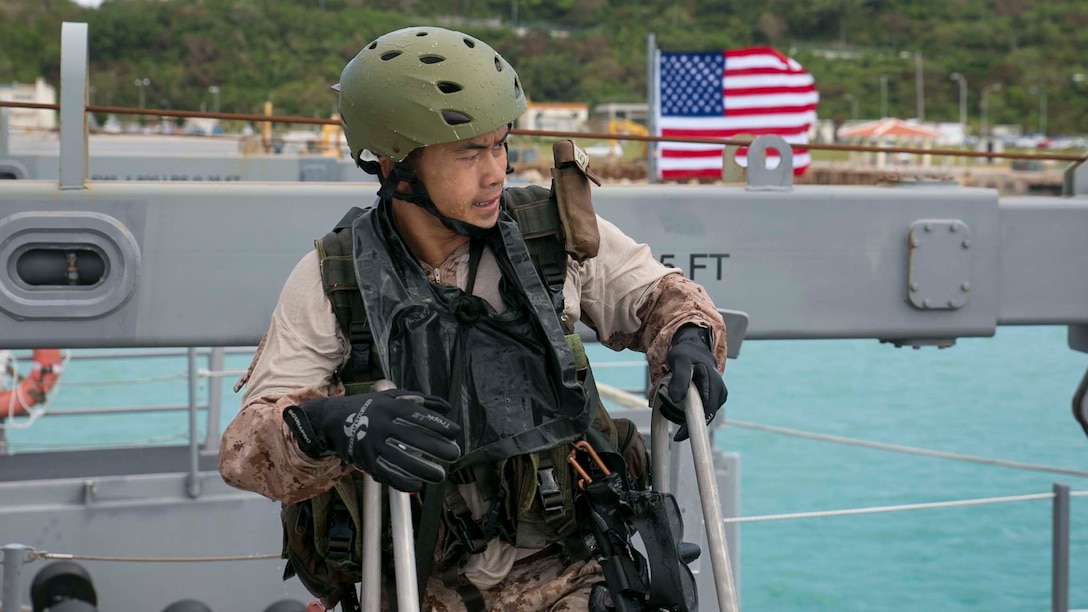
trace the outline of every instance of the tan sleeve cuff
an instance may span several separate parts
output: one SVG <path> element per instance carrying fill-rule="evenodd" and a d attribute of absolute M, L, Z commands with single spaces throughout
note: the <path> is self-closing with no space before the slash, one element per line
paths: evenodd
<path fill-rule="evenodd" d="M 638 317 L 642 322 L 642 326 L 637 332 L 630 334 L 617 334 L 601 342 L 617 351 L 627 348 L 646 352 L 649 367 L 651 390 L 667 372 L 665 358 L 676 330 L 684 324 L 692 323 L 711 330 L 714 345 L 712 349 L 720 373 L 724 370 L 727 345 L 727 334 L 723 320 L 705 290 L 699 285 L 677 274 L 664 276 L 646 297 L 638 312 Z"/>
<path fill-rule="evenodd" d="M 328 489 L 350 469 L 335 457 L 313 459 L 303 454 L 282 418 L 282 411 L 288 406 L 327 396 L 312 387 L 277 395 L 264 395 L 253 399 L 242 408 L 223 433 L 219 459 L 219 470 L 226 483 L 238 488 L 256 492 L 267 497 L 287 503 L 293 503 L 310 498 Z"/>

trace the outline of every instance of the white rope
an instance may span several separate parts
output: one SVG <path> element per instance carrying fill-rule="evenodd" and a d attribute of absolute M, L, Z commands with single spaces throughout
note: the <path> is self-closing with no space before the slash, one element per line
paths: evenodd
<path fill-rule="evenodd" d="M 199 369 L 198 372 L 199 376 L 207 378 L 222 378 L 230 376 L 240 376 L 248 372 L 248 369 L 224 370 L 217 370 Z"/>
<path fill-rule="evenodd" d="M 18 359 L 15 354 L 9 352 L 6 357 L 5 372 L 6 370 L 4 390 L 11 390 L 7 407 L 3 407 L 5 418 L 0 421 L 0 429 L 25 429 L 31 426 L 44 412 L 44 406 L 32 406 L 25 401 L 19 390 L 20 381 Z M 17 419 L 15 414 L 17 410 L 27 413 L 25 419 Z M 12 383 L 8 387 L 7 380 L 9 375 Z"/>
<path fill-rule="evenodd" d="M 618 388 L 597 381 L 596 384 L 599 396 L 603 399 L 613 402 L 623 407 L 631 409 L 649 409 L 647 400 Z"/>
<path fill-rule="evenodd" d="M 1088 477 L 1088 471 L 1066 468 L 996 459 L 883 443 L 861 440 L 826 434 L 822 434 L 774 426 L 764 425 L 734 420 L 727 420 L 726 425 L 778 434 L 871 448 L 888 451 L 1003 467 L 1082 477 Z"/>
<path fill-rule="evenodd" d="M 68 560 L 85 560 L 111 562 L 160 563 L 196 562 L 222 562 L 247 561 L 282 558 L 279 553 L 260 554 L 233 556 L 178 557 L 149 557 L 127 556 L 112 556 L 54 553 L 33 549 L 27 553 L 27 560 L 32 562 L 43 559 Z"/>
<path fill-rule="evenodd" d="M 89 387 L 112 386 L 122 385 L 145 384 L 184 379 L 189 376 L 185 371 L 180 373 L 169 374 L 137 379 L 121 380 L 103 380 L 81 381 L 70 381 L 66 383 L 68 386 L 81 387 Z"/>
<path fill-rule="evenodd" d="M 140 447 L 177 440 L 190 438 L 187 429 L 186 431 L 147 438 L 140 440 L 132 440 L 117 442 L 83 443 L 78 446 L 82 449 L 109 448 Z M 9 442 L 9 446 L 17 447 L 21 450 L 48 449 L 58 448 L 63 449 L 68 449 L 72 447 L 71 443 L 57 443 L 53 444 L 46 442 L 22 443 L 15 443 Z"/>
<path fill-rule="evenodd" d="M 2 375 L 0 375 L 0 391 L 7 389 L 8 385 L 7 381 L 13 378 L 15 373 L 12 364 L 14 356 L 11 350 L 0 350 L 0 371 L 2 371 Z"/>
<path fill-rule="evenodd" d="M 723 519 L 724 523 L 736 523 L 757 522 L 854 515 L 901 511 L 907 511 L 1004 503 L 1049 499 L 1054 497 L 1055 493 L 1041 493 L 1001 497 L 983 498 L 967 500 L 923 503 L 839 510 L 804 512 L 770 515 L 728 518 Z M 1088 494 L 1088 490 L 1076 493 L 1079 495 Z"/>
<path fill-rule="evenodd" d="M 997 459 L 876 442 L 854 439 L 845 437 L 728 419 L 722 424 L 729 426 L 842 444 L 937 458 L 1017 469 L 1080 477 L 1088 477 L 1088 471 L 1052 466 Z M 601 397 L 627 408 L 642 409 L 647 407 L 646 400 L 628 392 L 597 382 L 599 393 Z"/>

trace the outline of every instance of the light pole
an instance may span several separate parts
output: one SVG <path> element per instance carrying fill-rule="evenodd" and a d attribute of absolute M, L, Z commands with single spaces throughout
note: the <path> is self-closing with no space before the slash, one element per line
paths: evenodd
<path fill-rule="evenodd" d="M 967 108 L 967 81 L 963 74 L 955 72 L 950 75 L 950 80 L 958 81 L 959 89 L 959 111 L 961 128 L 966 136 Z"/>
<path fill-rule="evenodd" d="M 921 53 L 917 51 L 913 53 L 906 51 L 899 52 L 899 58 L 904 60 L 913 58 L 915 66 L 915 83 L 916 105 L 916 119 L 922 123 L 925 119 L 925 110 L 924 106 L 925 102 L 924 85 L 923 57 Z"/>
<path fill-rule="evenodd" d="M 139 94 L 139 106 L 142 110 L 145 106 L 145 90 L 150 84 L 150 79 L 145 77 L 146 78 L 138 78 L 134 80 L 134 85 L 138 88 Z"/>
<path fill-rule="evenodd" d="M 915 52 L 914 57 L 915 61 L 916 99 L 916 106 L 917 118 L 919 122 L 924 122 L 925 118 L 925 103 L 924 84 L 923 57 L 921 52 Z"/>
<path fill-rule="evenodd" d="M 888 74 L 881 74 L 880 78 L 881 86 L 881 119 L 888 117 L 887 105 L 888 101 Z"/>
<path fill-rule="evenodd" d="M 219 96 L 220 90 L 218 86 L 213 85 L 208 87 L 208 92 L 213 96 L 212 113 L 219 113 Z"/>
<path fill-rule="evenodd" d="M 138 88 L 139 94 L 139 108 L 145 108 L 146 89 L 150 84 L 150 79 L 145 77 L 143 78 L 136 78 L 134 81 L 134 85 Z M 145 119 L 141 114 L 140 118 L 141 122 Z"/>
<path fill-rule="evenodd" d="M 1039 96 L 1039 102 L 1038 131 L 1040 135 L 1045 137 L 1047 132 L 1047 95 L 1045 90 L 1040 87 L 1033 86 L 1029 88 L 1029 93 Z"/>
<path fill-rule="evenodd" d="M 989 131 L 987 123 L 988 101 L 988 93 L 995 92 L 1000 90 L 1002 86 L 1000 83 L 994 83 L 984 87 L 981 91 L 980 102 L 980 137 L 985 138 L 989 137 Z"/>
<path fill-rule="evenodd" d="M 854 121 L 858 119 L 858 101 L 855 96 L 849 93 L 844 94 L 844 99 L 850 103 L 851 107 L 851 117 Z"/>

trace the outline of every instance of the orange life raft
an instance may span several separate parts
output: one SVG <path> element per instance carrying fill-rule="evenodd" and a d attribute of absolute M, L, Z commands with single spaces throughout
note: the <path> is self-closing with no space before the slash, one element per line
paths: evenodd
<path fill-rule="evenodd" d="M 35 405 L 44 402 L 50 390 L 54 387 L 61 372 L 62 355 L 60 349 L 35 349 L 32 354 L 33 366 L 29 375 L 18 378 L 17 382 L 12 388 L 0 390 L 0 421 L 13 417 L 29 415 L 29 409 Z"/>

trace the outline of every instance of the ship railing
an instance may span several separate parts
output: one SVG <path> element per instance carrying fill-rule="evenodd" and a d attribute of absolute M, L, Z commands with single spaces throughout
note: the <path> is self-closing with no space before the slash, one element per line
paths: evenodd
<path fill-rule="evenodd" d="M 199 496 L 199 457 L 218 454 L 224 403 L 221 380 L 240 377 L 246 369 L 225 369 L 227 355 L 252 356 L 255 347 L 178 348 L 75 352 L 68 357 L 71 361 L 134 360 L 186 358 L 186 367 L 179 371 L 134 379 L 61 382 L 68 386 L 126 386 L 184 380 L 188 382 L 187 403 L 178 404 L 67 408 L 63 410 L 43 411 L 42 416 L 47 418 L 169 412 L 188 412 L 188 432 L 168 438 L 189 438 L 189 493 L 194 498 Z M 726 516 L 722 520 L 732 542 L 737 541 L 739 525 L 748 523 L 962 507 L 1029 501 L 1052 500 L 1052 611 L 1068 611 L 1070 497 L 1088 497 L 1088 491 L 1071 491 L 1068 485 L 1055 482 L 1051 492 L 984 498 L 755 516 Z M 959 454 L 853 439 L 727 419 L 717 420 L 715 429 L 730 427 L 754 429 L 781 435 L 794 436 L 938 458 L 1079 477 L 1088 476 L 1088 471 Z M 5 576 L 9 568 L 26 561 L 54 559 L 146 562 L 157 561 L 234 561 L 269 558 L 265 555 L 230 558 L 156 559 L 151 558 L 86 556 L 38 551 L 15 544 L 4 546 Z M 636 421 L 645 434 L 650 422 L 645 389 L 622 389 L 598 383 L 604 401 L 628 414 L 644 416 Z M 640 367 L 648 384 L 648 367 L 643 359 L 593 362 L 597 370 Z M 736 495 L 736 474 L 730 486 L 719 486 L 725 496 Z M 0 429 L 0 454 L 7 452 L 4 429 Z M 204 435 L 200 435 L 199 412 L 205 412 Z M 15 351 L 16 360 L 29 359 L 29 355 Z M 673 470 L 671 481 L 677 483 L 679 474 Z M 129 443 L 146 445 L 147 439 Z M 201 393 L 201 384 L 206 384 L 206 393 Z M 735 555 L 736 547 L 731 545 L 730 554 Z M 676 445 L 670 451 L 675 458 Z M 735 556 L 731 565 L 738 567 Z"/>
<path fill-rule="evenodd" d="M 1018 502 L 1052 500 L 1052 541 L 1051 612 L 1069 612 L 1070 548 L 1070 500 L 1074 497 L 1088 497 L 1088 490 L 1071 491 L 1067 484 L 1055 483 L 1051 492 L 1020 495 L 848 509 L 728 518 L 722 519 L 725 525 L 786 520 L 795 520 L 892 512 L 919 511 L 943 508 L 969 507 Z M 225 557 L 125 557 L 49 552 L 14 543 L 7 543 L 0 548 L 3 553 L 3 573 L 0 585 L 0 601 L 19 603 L 22 595 L 17 591 L 26 563 L 47 560 L 126 562 L 132 563 L 225 562 L 249 561 L 279 558 L 278 553 Z"/>
<path fill-rule="evenodd" d="M 206 422 L 202 437 L 196 423 L 191 423 L 188 431 L 147 439 L 132 440 L 110 446 L 134 446 L 185 438 L 197 440 L 205 453 L 218 453 L 221 432 L 220 425 L 225 407 L 222 385 L 211 383 L 218 380 L 237 378 L 245 373 L 246 369 L 224 369 L 227 356 L 252 356 L 256 347 L 203 347 L 198 348 L 122 349 L 101 351 L 85 350 L 67 353 L 66 359 L 75 362 L 114 361 L 188 358 L 192 361 L 181 369 L 145 377 L 92 380 L 69 380 L 62 375 L 55 388 L 55 392 L 77 387 L 127 387 L 184 380 L 188 381 L 187 403 L 173 404 L 85 407 L 67 407 L 62 410 L 50 410 L 48 401 L 40 406 L 41 410 L 33 418 L 81 417 L 147 413 L 182 412 L 206 413 Z M 8 429 L 23 429 L 32 424 L 32 419 L 15 417 L 6 421 L 0 418 L 0 456 L 11 452 L 4 432 Z M 648 370 L 644 361 L 607 361 L 594 364 L 594 370 L 639 367 L 646 371 L 645 379 L 648 383 Z M 15 369 L 27 369 L 21 364 L 30 363 L 31 355 L 27 352 L 13 351 Z M 645 389 L 622 389 L 629 394 L 645 393 Z M 29 443 L 26 448 L 44 449 L 48 446 Z M 66 367 L 69 372 L 80 370 L 79 364 Z M 642 399 L 641 407 L 646 409 L 646 402 Z M 206 384 L 206 397 L 201 387 Z M 66 443 L 64 448 L 73 448 Z"/>
<path fill-rule="evenodd" d="M 205 452 L 218 453 L 220 430 L 219 424 L 223 410 L 223 395 L 221 385 L 207 384 L 206 399 L 202 399 L 201 382 L 225 378 L 245 371 L 223 370 L 226 355 L 252 355 L 255 347 L 216 347 L 210 348 L 127 349 L 103 351 L 87 351 L 69 352 L 66 362 L 114 361 L 187 358 L 188 364 L 181 370 L 139 378 L 88 380 L 68 380 L 72 372 L 79 369 L 78 365 L 67 366 L 68 377 L 63 375 L 59 378 L 53 394 L 69 387 L 124 387 L 184 380 L 188 381 L 187 402 L 183 404 L 170 404 L 88 407 L 75 407 L 56 410 L 49 410 L 49 399 L 43 404 L 41 412 L 34 418 L 48 418 L 170 412 L 190 412 L 189 431 L 151 440 L 145 439 L 113 444 L 109 446 L 133 446 L 185 437 L 199 443 L 198 412 L 206 412 L 206 427 L 201 446 Z M 0 455 L 10 453 L 9 444 L 4 435 L 5 429 L 24 429 L 31 419 L 16 418 L 0 422 Z M 15 366 L 30 361 L 30 355 L 14 351 Z M 204 360 L 203 367 L 198 367 L 198 360 Z M 32 448 L 39 445 L 27 444 Z"/>

